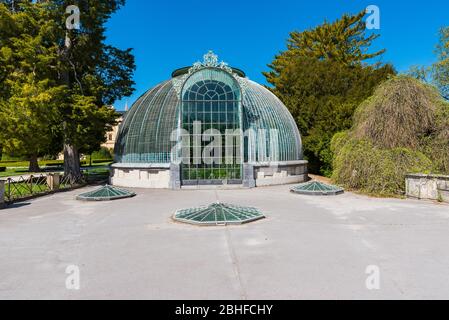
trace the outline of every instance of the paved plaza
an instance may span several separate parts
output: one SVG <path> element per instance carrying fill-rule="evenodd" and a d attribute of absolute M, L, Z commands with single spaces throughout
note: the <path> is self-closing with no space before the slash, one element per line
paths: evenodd
<path fill-rule="evenodd" d="M 247 190 L 134 190 L 138 195 L 134 198 L 110 202 L 80 202 L 75 200 L 75 196 L 92 188 L 57 194 L 14 205 L 0 212 L 0 299 L 416 299 L 449 298 L 449 205 L 411 200 L 370 198 L 349 193 L 335 197 L 312 197 L 290 194 L 288 185 Z M 176 223 L 170 218 L 177 209 L 210 204 L 217 201 L 260 208 L 268 218 L 247 225 L 227 227 L 200 227 Z M 80 290 L 66 289 L 67 266 L 78 266 L 80 273 Z M 368 290 L 366 284 L 370 265 L 380 271 L 380 290 Z"/>

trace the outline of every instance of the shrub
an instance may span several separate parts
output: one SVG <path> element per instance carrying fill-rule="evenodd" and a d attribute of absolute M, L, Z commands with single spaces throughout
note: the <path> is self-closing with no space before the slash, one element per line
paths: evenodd
<path fill-rule="evenodd" d="M 7 154 L 3 154 L 1 160 L 3 162 L 14 162 L 27 161 L 28 159 L 28 158 L 24 156 L 20 157 L 16 156 L 12 156 Z"/>
<path fill-rule="evenodd" d="M 112 151 L 107 148 L 103 147 L 98 151 L 93 152 L 91 156 L 92 160 L 109 160 L 113 159 Z"/>
<path fill-rule="evenodd" d="M 439 108 L 437 110 L 435 118 L 436 124 L 436 128 L 435 132 L 431 135 L 426 144 L 424 144 L 424 148 L 426 152 L 432 160 L 434 164 L 434 170 L 439 173 L 443 173 L 449 174 L 449 104 L 445 103 Z"/>
<path fill-rule="evenodd" d="M 45 155 L 41 157 L 38 159 L 41 161 L 56 161 L 58 157 L 55 155 Z"/>
<path fill-rule="evenodd" d="M 0 172 L 5 172 L 6 171 L 6 167 L 0 167 Z"/>
<path fill-rule="evenodd" d="M 360 105 L 355 114 L 354 125 L 350 131 L 338 133 L 334 136 L 331 143 L 331 150 L 333 154 L 333 180 L 347 188 L 378 195 L 402 195 L 405 191 L 405 175 L 409 173 L 428 173 L 432 172 L 449 173 L 449 104 L 442 99 L 435 88 L 424 84 L 415 79 L 405 76 L 399 76 L 385 82 L 376 90 L 375 94 Z"/>
<path fill-rule="evenodd" d="M 396 195 L 403 195 L 405 192 L 405 175 L 409 173 L 416 173 L 420 172 L 427 173 L 432 170 L 432 161 L 419 151 L 415 151 L 405 148 L 399 148 L 385 149 L 377 147 L 367 140 L 359 140 L 350 138 L 343 143 L 344 137 L 340 137 L 340 139 L 333 139 L 332 144 L 333 149 L 339 148 L 334 159 L 334 168 L 333 179 L 337 184 L 344 185 L 347 189 L 358 190 L 367 193 L 385 196 Z"/>
<path fill-rule="evenodd" d="M 427 134 L 435 129 L 435 117 L 437 106 L 443 102 L 436 89 L 422 83 L 418 80 L 405 76 L 399 76 L 387 81 L 376 89 L 374 95 L 362 103 L 356 111 L 354 117 L 354 124 L 353 131 L 355 136 L 360 139 L 369 139 L 375 145 L 379 147 L 385 148 L 408 147 L 416 149 L 420 146 L 420 139 Z"/>

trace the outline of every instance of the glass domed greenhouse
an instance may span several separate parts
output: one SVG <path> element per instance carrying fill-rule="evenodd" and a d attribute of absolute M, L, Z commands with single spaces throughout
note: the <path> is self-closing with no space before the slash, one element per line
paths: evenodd
<path fill-rule="evenodd" d="M 258 186 L 304 182 L 307 177 L 307 162 L 303 161 L 301 137 L 293 118 L 281 101 L 272 93 L 264 87 L 246 78 L 245 73 L 222 62 L 219 63 L 216 55 L 210 52 L 204 56 L 204 61 L 196 63 L 191 67 L 179 69 L 173 72 L 171 79 L 161 83 L 148 91 L 137 100 L 126 114 L 120 127 L 115 148 L 115 160 L 111 180 L 112 184 L 125 187 L 164 188 L 178 189 L 184 186 L 217 185 L 238 185 L 250 188 Z"/>

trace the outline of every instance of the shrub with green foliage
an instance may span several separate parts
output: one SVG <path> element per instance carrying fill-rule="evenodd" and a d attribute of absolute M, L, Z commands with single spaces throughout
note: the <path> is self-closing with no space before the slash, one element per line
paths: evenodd
<path fill-rule="evenodd" d="M 376 90 L 374 95 L 361 104 L 355 114 L 354 125 L 351 130 L 339 133 L 334 136 L 331 143 L 331 150 L 334 156 L 333 165 L 334 169 L 333 180 L 349 189 L 385 196 L 392 195 L 403 195 L 405 191 L 405 175 L 409 173 L 449 173 L 449 134 L 449 104 L 442 99 L 435 88 L 407 76 L 398 76 L 387 81 Z"/>
<path fill-rule="evenodd" d="M 447 26 L 440 30 L 439 38 L 439 42 L 436 49 L 436 53 L 438 58 L 436 63 L 433 66 L 433 78 L 441 93 L 445 99 L 449 100 L 449 27 Z"/>
<path fill-rule="evenodd" d="M 27 157 L 23 157 L 13 156 L 3 153 L 5 154 L 2 155 L 1 162 L 10 162 L 23 161 L 27 161 Z"/>
<path fill-rule="evenodd" d="M 109 160 L 113 159 L 112 151 L 105 147 L 102 147 L 101 149 L 92 153 L 91 158 L 93 160 Z"/>
<path fill-rule="evenodd" d="M 437 91 L 428 85 L 407 76 L 398 76 L 390 80 L 377 88 L 373 96 L 364 101 L 358 108 L 354 117 L 354 132 L 357 138 L 367 138 L 377 146 L 384 148 L 407 147 L 418 149 L 422 143 L 422 138 L 436 130 L 436 110 L 444 103 Z"/>
<path fill-rule="evenodd" d="M 425 153 L 429 155 L 432 160 L 434 164 L 434 171 L 438 173 L 449 174 L 449 103 L 442 103 L 436 111 L 435 116 L 435 129 L 429 137 L 423 143 L 423 149 Z"/>
<path fill-rule="evenodd" d="M 344 185 L 347 189 L 356 190 L 370 194 L 385 195 L 402 195 L 405 191 L 405 176 L 407 173 L 430 172 L 432 169 L 432 161 L 419 151 L 415 151 L 405 148 L 401 148 L 385 149 L 374 146 L 371 142 L 364 140 L 350 139 L 346 141 L 336 135 L 332 142 L 332 149 L 337 148 L 341 148 L 335 154 L 334 164 L 335 168 L 333 175 L 334 180 L 337 184 Z"/>

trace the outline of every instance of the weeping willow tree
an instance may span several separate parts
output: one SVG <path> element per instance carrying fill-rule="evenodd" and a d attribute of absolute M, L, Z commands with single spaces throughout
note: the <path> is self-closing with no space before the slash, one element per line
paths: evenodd
<path fill-rule="evenodd" d="M 384 83 L 375 91 L 374 95 L 361 104 L 354 115 L 354 125 L 351 130 L 335 135 L 332 141 L 331 148 L 334 155 L 334 169 L 333 178 L 335 182 L 348 188 L 379 195 L 402 195 L 405 191 L 405 174 L 417 172 L 430 173 L 449 173 L 449 104 L 443 100 L 437 89 L 408 76 L 398 76 Z"/>

